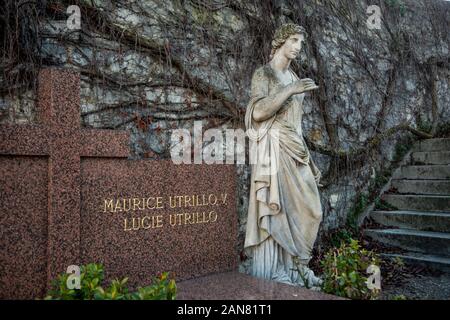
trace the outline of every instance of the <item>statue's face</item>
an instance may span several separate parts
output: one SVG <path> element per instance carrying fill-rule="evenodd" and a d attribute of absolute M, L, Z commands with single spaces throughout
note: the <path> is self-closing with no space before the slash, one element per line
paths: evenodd
<path fill-rule="evenodd" d="M 303 44 L 304 39 L 304 35 L 302 34 L 294 34 L 296 35 L 291 35 L 279 49 L 280 50 L 282 55 L 291 60 L 295 59 L 299 54 Z"/>

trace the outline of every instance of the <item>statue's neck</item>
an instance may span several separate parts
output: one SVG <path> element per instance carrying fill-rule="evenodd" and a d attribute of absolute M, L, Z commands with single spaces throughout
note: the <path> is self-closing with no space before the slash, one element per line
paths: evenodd
<path fill-rule="evenodd" d="M 283 73 L 287 71 L 288 71 L 289 68 L 292 60 L 287 58 L 286 56 L 280 55 L 275 55 L 271 61 L 269 63 L 272 68 L 277 71 L 279 71 Z"/>
<path fill-rule="evenodd" d="M 281 70 L 275 67 L 269 62 L 266 66 L 266 71 L 267 73 L 270 77 L 271 78 L 277 82 L 275 83 L 283 84 L 284 82 L 285 81 L 281 79 L 285 79 L 288 77 L 293 77 L 288 74 L 293 74 L 294 79 L 298 79 L 297 75 L 291 70 L 289 66 L 286 70 L 281 71 Z"/>

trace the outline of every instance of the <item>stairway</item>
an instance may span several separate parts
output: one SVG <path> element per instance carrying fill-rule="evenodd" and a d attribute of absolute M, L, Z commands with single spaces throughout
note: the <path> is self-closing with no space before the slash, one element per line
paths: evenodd
<path fill-rule="evenodd" d="M 381 199 L 398 209 L 391 211 L 383 211 L 375 209 L 370 214 L 374 221 L 385 228 L 364 230 L 365 235 L 390 247 L 402 249 L 405 253 L 399 254 L 386 253 L 382 255 L 389 257 L 400 257 L 406 262 L 424 265 L 450 272 L 450 138 L 422 140 L 415 144 L 409 156 L 407 164 L 398 169 L 392 177 L 390 190 L 382 195 Z"/>

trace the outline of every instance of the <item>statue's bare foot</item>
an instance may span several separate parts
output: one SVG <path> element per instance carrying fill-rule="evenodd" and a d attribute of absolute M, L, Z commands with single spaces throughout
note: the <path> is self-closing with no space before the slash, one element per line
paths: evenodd
<path fill-rule="evenodd" d="M 302 264 L 299 271 L 299 275 L 305 287 L 310 288 L 319 288 L 319 291 L 323 283 L 323 280 L 316 276 L 315 276 L 313 271 L 306 266 Z"/>

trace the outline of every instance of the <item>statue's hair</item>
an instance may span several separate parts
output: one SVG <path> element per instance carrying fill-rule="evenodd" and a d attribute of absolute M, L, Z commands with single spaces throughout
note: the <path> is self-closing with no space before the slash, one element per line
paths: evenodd
<path fill-rule="evenodd" d="M 305 29 L 301 26 L 293 23 L 286 23 L 288 24 L 284 24 L 278 28 L 275 32 L 274 37 L 271 44 L 272 47 L 270 56 L 270 60 L 272 59 L 277 49 L 279 49 L 286 41 L 290 36 L 297 34 L 303 34 L 305 38 L 307 37 L 307 33 Z"/>

